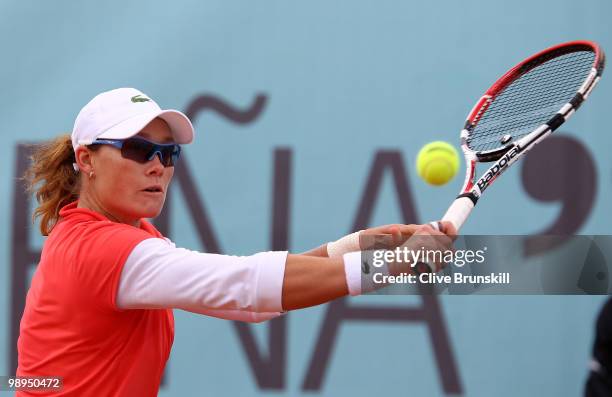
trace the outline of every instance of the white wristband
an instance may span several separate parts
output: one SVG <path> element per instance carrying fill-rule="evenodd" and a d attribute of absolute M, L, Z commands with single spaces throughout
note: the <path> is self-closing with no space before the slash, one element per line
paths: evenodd
<path fill-rule="evenodd" d="M 359 237 L 360 231 L 358 231 L 343 237 L 338 240 L 327 244 L 327 252 L 329 258 L 335 258 L 343 256 L 343 255 L 351 252 L 360 251 Z"/>
<path fill-rule="evenodd" d="M 345 271 L 345 275 L 349 294 L 352 296 L 356 296 L 362 294 L 361 267 L 361 251 L 344 254 L 343 258 Z"/>
<path fill-rule="evenodd" d="M 364 294 L 386 286 L 386 284 L 375 282 L 374 274 L 379 273 L 384 276 L 388 276 L 390 272 L 387 263 L 379 267 L 372 267 L 368 260 L 364 260 L 365 255 L 372 252 L 357 251 L 348 253 L 343 255 L 345 274 L 349 295 L 354 296 Z"/>

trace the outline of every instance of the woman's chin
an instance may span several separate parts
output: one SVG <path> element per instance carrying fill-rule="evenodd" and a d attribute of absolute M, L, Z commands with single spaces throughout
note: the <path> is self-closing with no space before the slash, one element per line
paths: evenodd
<path fill-rule="evenodd" d="M 138 205 L 137 208 L 134 208 L 134 213 L 138 213 L 139 218 L 154 218 L 158 216 L 162 211 L 165 200 L 165 194 L 164 196 L 156 197 L 151 200 L 145 200 Z"/>
<path fill-rule="evenodd" d="M 163 206 L 158 205 L 156 206 L 148 206 L 144 207 L 144 206 L 137 209 L 136 211 L 132 212 L 133 213 L 135 218 L 140 218 L 138 219 L 147 218 L 154 218 L 158 216 L 161 212 Z"/>

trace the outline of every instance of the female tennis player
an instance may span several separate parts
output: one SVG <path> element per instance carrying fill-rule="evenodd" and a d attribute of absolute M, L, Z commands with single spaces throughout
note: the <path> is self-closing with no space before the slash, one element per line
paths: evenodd
<path fill-rule="evenodd" d="M 174 327 L 172 308 L 228 319 L 255 322 L 271 319 L 287 311 L 316 305 L 350 294 L 362 294 L 360 243 L 360 235 L 383 234 L 391 236 L 391 247 L 424 235 L 440 236 L 430 242 L 429 249 L 448 249 L 456 230 L 445 222 L 441 233 L 426 225 L 387 225 L 352 234 L 303 254 L 289 254 L 285 252 L 264 252 L 249 256 L 234 256 L 203 253 L 177 247 L 144 218 L 153 218 L 161 212 L 182 144 L 190 143 L 194 136 L 192 124 L 183 113 L 173 110 L 163 110 L 148 96 L 133 88 L 122 88 L 98 94 L 78 113 L 71 136 L 61 136 L 35 151 L 27 177 L 39 203 L 34 215 L 41 218 L 41 233 L 48 236 L 28 293 L 18 341 L 18 376 L 63 376 L 63 390 L 50 396 L 155 396 L 173 343 Z M 17 396 L 31 395 L 23 390 Z"/>

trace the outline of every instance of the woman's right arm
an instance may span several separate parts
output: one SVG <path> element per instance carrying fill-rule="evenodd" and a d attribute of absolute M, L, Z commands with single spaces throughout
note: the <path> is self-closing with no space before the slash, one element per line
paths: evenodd
<path fill-rule="evenodd" d="M 289 255 L 285 252 L 265 252 L 249 256 L 234 256 L 202 253 L 175 247 L 171 242 L 161 239 L 153 238 L 142 241 L 132 251 L 122 269 L 117 295 L 117 305 L 120 309 L 177 308 L 199 313 L 210 310 L 241 311 L 272 314 L 321 304 L 349 294 L 355 295 L 360 292 L 361 263 L 359 253 L 348 254 L 339 258 L 324 258 L 306 255 Z M 422 232 L 428 234 L 442 234 L 424 226 Z"/>

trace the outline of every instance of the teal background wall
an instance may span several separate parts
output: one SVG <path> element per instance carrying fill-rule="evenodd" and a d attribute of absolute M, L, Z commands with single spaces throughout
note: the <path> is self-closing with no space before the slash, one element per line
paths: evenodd
<path fill-rule="evenodd" d="M 48 2 L 0 1 L 0 137 L 0 224 L 0 284 L 0 374 L 9 374 L 13 199 L 17 143 L 47 139 L 70 130 L 80 108 L 98 92 L 123 86 L 138 87 L 164 107 L 185 110 L 196 96 L 215 96 L 241 111 L 250 108 L 257 94 L 268 98 L 260 114 L 252 122 L 237 124 L 213 111 L 201 111 L 193 121 L 197 131 L 196 142 L 184 149 L 190 171 L 223 253 L 247 254 L 270 249 L 274 150 L 291 149 L 291 189 L 288 246 L 295 253 L 347 234 L 353 224 L 376 153 L 390 151 L 400 152 L 418 222 L 439 218 L 461 186 L 463 175 L 437 189 L 418 179 L 413 162 L 420 147 L 433 139 L 458 143 L 458 133 L 469 110 L 482 92 L 511 65 L 550 45 L 576 39 L 596 40 L 606 49 L 612 48 L 610 1 L 444 1 L 422 2 L 308 1 Z M 351 395 L 446 396 L 426 324 L 348 321 L 340 326 L 322 384 L 314 391 L 303 390 L 303 382 L 328 309 L 327 305 L 288 314 L 285 373 L 282 387 L 260 388 L 232 323 L 176 311 L 176 338 L 161 396 Z M 463 396 L 572 396 L 580 394 L 586 376 L 595 316 L 605 296 L 449 296 L 438 299 Z M 577 234 L 610 234 L 611 137 L 607 123 L 612 94 L 606 73 L 589 102 L 558 134 L 579 139 L 595 163 L 596 194 Z M 468 234 L 528 234 L 540 232 L 559 216 L 561 203 L 536 201 L 523 189 L 520 165 L 509 171 L 487 194 L 462 231 Z M 204 250 L 180 189 L 172 200 L 171 237 L 179 246 Z M 390 173 L 384 177 L 370 225 L 403 221 Z M 421 307 L 420 297 L 369 296 L 347 299 L 345 304 L 372 307 Z M 266 355 L 269 324 L 250 325 L 258 348 Z M 33 249 L 39 249 L 43 241 L 32 226 Z"/>

